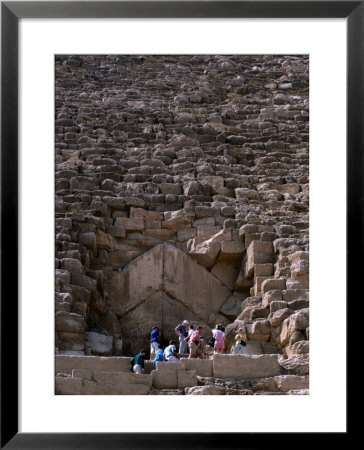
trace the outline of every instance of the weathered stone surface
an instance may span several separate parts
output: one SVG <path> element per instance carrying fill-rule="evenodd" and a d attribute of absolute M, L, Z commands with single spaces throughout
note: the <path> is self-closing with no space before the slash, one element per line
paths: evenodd
<path fill-rule="evenodd" d="M 58 355 L 55 358 L 55 373 L 64 373 L 71 374 L 73 369 L 87 370 L 111 372 L 129 372 L 129 365 L 130 357 L 111 357 L 89 356 L 80 356 Z"/>
<path fill-rule="evenodd" d="M 111 356 L 113 352 L 113 336 L 109 336 L 102 334 L 94 332 L 89 332 L 85 334 L 85 344 L 86 350 L 89 354 L 93 355 L 106 356 Z"/>
<path fill-rule="evenodd" d="M 199 360 L 195 359 L 181 358 L 181 365 L 182 369 L 196 372 L 196 375 L 204 377 L 211 377 L 213 374 L 213 361 L 209 359 Z"/>
<path fill-rule="evenodd" d="M 215 386 L 196 386 L 194 387 L 186 388 L 185 390 L 185 394 L 188 395 L 225 395 L 225 391 L 223 387 Z"/>
<path fill-rule="evenodd" d="M 278 355 L 255 355 L 251 356 L 243 355 L 214 355 L 213 366 L 213 376 L 219 378 L 258 378 L 272 376 L 280 375 L 280 370 L 278 362 Z"/>

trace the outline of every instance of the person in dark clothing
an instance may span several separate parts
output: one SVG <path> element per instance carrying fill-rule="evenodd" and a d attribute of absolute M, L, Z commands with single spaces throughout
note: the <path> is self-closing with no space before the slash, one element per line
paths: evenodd
<path fill-rule="evenodd" d="M 145 353 L 146 353 L 144 349 L 143 349 L 134 357 L 133 368 L 133 372 L 137 374 L 143 374 L 145 373 L 144 366 Z"/>

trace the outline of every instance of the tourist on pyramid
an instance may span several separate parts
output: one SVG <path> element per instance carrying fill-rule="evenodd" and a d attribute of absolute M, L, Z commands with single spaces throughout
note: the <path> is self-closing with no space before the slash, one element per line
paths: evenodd
<path fill-rule="evenodd" d="M 190 325 L 189 326 L 187 338 L 186 336 L 184 340 L 186 341 L 188 347 L 188 343 L 191 335 L 195 330 L 194 331 L 194 327 L 192 324 Z"/>
<path fill-rule="evenodd" d="M 175 329 L 176 334 L 179 336 L 179 354 L 182 354 L 187 353 L 187 343 L 185 339 L 188 335 L 188 328 L 189 324 L 187 320 L 184 320 L 180 325 L 179 323 Z"/>
<path fill-rule="evenodd" d="M 159 330 L 158 326 L 153 326 L 151 334 L 150 345 L 150 355 L 152 360 L 152 356 L 156 354 L 156 353 L 159 348 L 159 343 L 160 345 L 159 338 Z"/>
<path fill-rule="evenodd" d="M 133 364 L 133 372 L 136 374 L 144 374 L 145 372 L 144 367 L 144 363 L 145 353 L 146 353 L 144 349 L 143 349 L 134 357 Z"/>
<path fill-rule="evenodd" d="M 200 325 L 191 335 L 188 343 L 189 351 L 189 359 L 199 357 L 202 355 L 201 350 L 199 350 L 199 344 L 202 348 L 203 344 L 201 340 L 201 334 L 202 328 Z"/>
<path fill-rule="evenodd" d="M 175 343 L 173 340 L 170 340 L 169 342 L 169 346 L 166 347 L 164 351 L 164 356 L 168 362 L 180 362 L 180 361 L 177 355 Z"/>
<path fill-rule="evenodd" d="M 167 360 L 164 356 L 164 352 L 162 348 L 159 348 L 156 352 L 153 362 L 153 366 L 156 367 L 156 363 L 159 361 L 167 361 Z"/>
<path fill-rule="evenodd" d="M 211 331 L 213 331 L 213 335 L 215 339 L 214 348 L 214 353 L 224 354 L 225 342 L 225 334 L 222 330 L 221 328 L 222 328 L 220 324 L 216 325 L 215 329 Z"/>
<path fill-rule="evenodd" d="M 239 328 L 235 338 L 234 354 L 245 354 L 245 349 L 247 337 L 242 328 Z"/>

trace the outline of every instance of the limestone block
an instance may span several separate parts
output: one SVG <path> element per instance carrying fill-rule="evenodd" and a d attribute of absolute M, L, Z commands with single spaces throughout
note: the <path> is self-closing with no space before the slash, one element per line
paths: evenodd
<path fill-rule="evenodd" d="M 85 322 L 83 316 L 78 314 L 70 313 L 62 311 L 58 311 L 55 316 L 55 327 L 56 331 L 61 331 L 75 333 L 83 333 L 85 326 Z"/>
<path fill-rule="evenodd" d="M 165 217 L 165 220 L 161 222 L 162 229 L 166 229 L 175 231 L 176 232 L 181 228 L 189 226 L 191 226 L 191 220 L 183 215 L 172 215 L 171 218 Z M 174 212 L 176 211 L 172 211 L 172 213 Z M 182 211 L 183 213 L 183 210 L 179 210 Z"/>
<path fill-rule="evenodd" d="M 113 336 L 109 336 L 99 333 L 93 332 L 85 333 L 85 346 L 89 353 L 93 355 L 106 356 L 111 356 L 113 351 Z"/>
<path fill-rule="evenodd" d="M 207 240 L 203 240 L 199 238 L 194 238 L 188 242 L 188 252 L 191 257 L 195 259 L 198 263 L 207 268 L 211 268 L 215 262 L 216 258 L 220 251 L 221 246 L 221 242 L 224 237 L 223 231 L 219 232 Z"/>
<path fill-rule="evenodd" d="M 267 277 L 271 277 L 273 274 L 273 264 L 269 263 L 265 263 L 267 264 L 256 264 L 254 267 L 254 277 L 259 277 L 257 276 L 263 277 L 261 276 Z"/>
<path fill-rule="evenodd" d="M 213 376 L 216 378 L 221 378 L 250 379 L 276 376 L 280 374 L 280 368 L 278 362 L 278 355 L 221 355 L 215 354 L 213 360 Z"/>
<path fill-rule="evenodd" d="M 298 194 L 300 191 L 300 185 L 295 183 L 286 183 L 288 184 L 276 185 L 274 188 L 283 193 L 287 193 L 293 195 Z"/>
<path fill-rule="evenodd" d="M 211 274 L 212 274 L 217 278 L 226 286 L 233 291 L 235 284 L 236 280 L 239 272 L 239 270 L 230 263 L 226 261 L 221 261 L 219 256 L 217 261 L 214 265 L 211 270 Z"/>
<path fill-rule="evenodd" d="M 294 311 L 286 307 L 284 307 L 281 309 L 276 310 L 270 320 L 272 327 L 276 327 L 278 326 L 293 313 L 294 313 Z"/>
<path fill-rule="evenodd" d="M 197 232 L 196 228 L 186 227 L 186 228 L 179 229 L 177 232 L 177 237 L 178 241 L 183 242 L 184 242 L 197 236 Z"/>
<path fill-rule="evenodd" d="M 108 234 L 99 229 L 97 229 L 95 234 L 96 238 L 96 245 L 98 250 L 101 249 L 111 252 L 117 249 L 117 246 L 114 241 L 112 237 Z"/>
<path fill-rule="evenodd" d="M 264 283 L 272 278 L 268 278 L 264 276 L 259 276 L 254 278 L 254 294 L 255 296 L 259 294 L 261 292 L 263 283 Z"/>
<path fill-rule="evenodd" d="M 97 286 L 97 281 L 94 279 L 83 274 L 78 272 L 75 272 L 71 274 L 71 283 L 75 285 L 83 287 L 89 290 L 90 291 L 96 290 Z"/>
<path fill-rule="evenodd" d="M 85 232 L 83 233 L 79 233 L 78 238 L 78 242 L 88 248 L 95 250 L 96 248 L 96 237 L 94 232 Z"/>
<path fill-rule="evenodd" d="M 125 197 L 124 199 L 126 208 L 132 208 L 130 207 L 139 208 L 144 208 L 145 206 L 145 202 L 142 198 L 136 197 Z"/>
<path fill-rule="evenodd" d="M 282 330 L 280 336 L 280 341 L 281 345 L 286 345 L 292 335 L 296 331 L 304 331 L 309 325 L 309 309 L 308 308 L 299 311 L 293 314 L 288 318 L 283 321 Z"/>
<path fill-rule="evenodd" d="M 94 191 L 98 189 L 99 189 L 99 183 L 97 179 L 95 178 L 83 176 L 78 176 L 76 177 L 72 177 L 70 180 L 70 189 L 73 190 L 85 190 Z"/>
<path fill-rule="evenodd" d="M 115 197 L 103 196 L 103 202 L 108 206 L 115 210 L 125 211 L 125 202 L 124 198 L 119 197 Z"/>
<path fill-rule="evenodd" d="M 208 239 L 222 230 L 222 227 L 221 226 L 209 225 L 200 225 L 198 226 L 197 227 L 197 237 L 205 239 Z"/>
<path fill-rule="evenodd" d="M 295 354 L 287 359 L 281 360 L 280 364 L 284 369 L 287 374 L 298 375 L 309 375 L 309 354 L 307 353 L 305 354 Z"/>
<path fill-rule="evenodd" d="M 284 302 L 285 301 L 290 302 L 299 299 L 303 299 L 308 300 L 309 298 L 309 291 L 306 289 L 292 289 L 288 290 L 284 290 L 282 293 Z"/>
<path fill-rule="evenodd" d="M 252 241 L 247 250 L 247 254 L 246 271 L 247 275 L 253 275 L 254 266 L 257 264 L 270 263 L 273 261 L 273 246 L 271 242 L 263 241 Z"/>
<path fill-rule="evenodd" d="M 274 378 L 260 378 L 255 380 L 251 380 L 251 385 L 254 392 L 261 391 L 275 392 L 279 391 L 274 381 Z"/>
<path fill-rule="evenodd" d="M 287 392 L 292 390 L 309 389 L 309 376 L 289 375 L 282 375 L 274 377 L 274 381 L 278 389 L 283 392 Z"/>
<path fill-rule="evenodd" d="M 79 343 L 83 345 L 78 346 L 83 349 L 84 336 L 83 332 L 76 333 L 78 332 L 62 331 L 57 331 L 57 335 L 59 339 L 62 343 L 73 344 L 78 344 Z M 74 347 L 72 344 L 72 348 L 75 348 Z"/>
<path fill-rule="evenodd" d="M 184 388 L 197 385 L 197 381 L 196 372 L 195 370 L 180 370 L 182 371 L 177 371 L 177 378 L 178 388 Z"/>
<path fill-rule="evenodd" d="M 193 221 L 192 226 L 197 228 L 198 226 L 203 225 L 215 226 L 216 222 L 216 221 L 215 217 L 206 217 L 204 218 L 200 218 Z"/>
<path fill-rule="evenodd" d="M 235 290 L 240 292 L 249 291 L 253 284 L 253 279 L 247 279 L 243 271 L 240 271 L 238 276 L 236 280 L 235 286 Z"/>
<path fill-rule="evenodd" d="M 237 199 L 242 199 L 250 201 L 255 201 L 259 202 L 260 201 L 260 197 L 258 192 L 254 190 L 246 188 L 236 188 L 235 190 L 234 188 L 236 200 Z"/>
<path fill-rule="evenodd" d="M 58 355 L 55 355 L 55 373 L 67 373 L 71 374 L 73 369 L 79 369 L 104 372 L 126 372 L 130 373 L 129 367 L 130 365 L 130 357 L 111 357 L 89 356 Z"/>
<path fill-rule="evenodd" d="M 269 340 L 271 331 L 271 326 L 269 320 L 258 320 L 252 324 L 251 330 L 248 334 L 248 338 L 254 340 L 267 342 Z"/>
<path fill-rule="evenodd" d="M 235 261 L 240 259 L 245 251 L 245 247 L 243 243 L 244 242 L 233 240 L 223 240 L 221 243 L 221 252 L 219 256 L 220 261 L 221 260 L 228 261 Z"/>
<path fill-rule="evenodd" d="M 134 259 L 125 267 L 123 271 L 116 274 L 112 280 L 109 291 L 109 295 L 112 300 L 112 308 L 115 313 L 120 316 L 124 315 L 129 309 L 134 307 L 142 301 L 161 289 L 163 285 L 163 245 L 158 245 L 149 251 Z"/>
<path fill-rule="evenodd" d="M 101 385 L 91 380 L 86 380 L 84 379 L 80 394 L 81 395 L 106 395 L 115 394 L 110 391 L 110 387 L 107 385 Z"/>
<path fill-rule="evenodd" d="M 274 300 L 269 304 L 270 308 L 270 314 L 274 314 L 276 311 L 287 308 L 288 307 L 288 303 L 287 302 Z"/>
<path fill-rule="evenodd" d="M 58 395 L 80 395 L 81 393 L 82 388 L 83 384 L 83 380 L 79 378 L 56 377 L 55 380 L 55 394 Z"/>
<path fill-rule="evenodd" d="M 170 389 L 170 388 L 174 389 L 178 388 L 177 371 L 170 371 L 154 370 L 151 372 L 152 378 L 152 386 L 158 389 Z M 169 363 L 172 364 L 174 363 Z"/>
<path fill-rule="evenodd" d="M 288 278 L 286 281 L 286 286 L 287 290 L 298 290 L 309 289 L 309 279 L 307 274 L 306 276 L 302 276 L 293 278 Z"/>
<path fill-rule="evenodd" d="M 213 371 L 213 361 L 208 359 L 195 359 L 181 358 L 181 365 L 182 369 L 188 371 L 192 371 L 196 373 L 196 375 L 204 377 L 212 377 Z"/>
<path fill-rule="evenodd" d="M 127 231 L 144 231 L 144 219 L 140 218 L 135 218 L 117 217 L 115 220 L 115 225 L 117 226 L 121 226 Z"/>
<path fill-rule="evenodd" d="M 170 183 L 161 183 L 160 186 L 161 193 L 165 195 L 169 194 L 180 195 L 182 194 L 182 189 L 180 184 Z"/>
<path fill-rule="evenodd" d="M 170 229 L 145 229 L 144 234 L 146 236 L 155 238 L 159 240 L 167 240 L 172 239 L 175 235 L 175 231 Z"/>
<path fill-rule="evenodd" d="M 224 304 L 220 310 L 221 313 L 229 318 L 233 320 L 233 319 L 237 317 L 241 310 L 242 304 L 242 300 L 234 296 L 232 296 L 228 298 L 228 299 Z"/>
<path fill-rule="evenodd" d="M 272 290 L 265 292 L 262 296 L 262 306 L 264 307 L 268 306 L 271 302 L 276 301 L 281 301 L 282 299 L 282 291 L 280 290 Z"/>
<path fill-rule="evenodd" d="M 271 290 L 284 290 L 286 287 L 286 279 L 284 278 L 277 279 L 273 278 L 265 280 L 262 284 L 261 289 L 263 294 Z"/>
<path fill-rule="evenodd" d="M 60 281 L 61 285 L 63 283 L 70 283 L 70 278 L 71 280 L 70 274 L 67 270 L 57 269 L 56 270 L 55 278 Z"/>
<path fill-rule="evenodd" d="M 198 386 L 187 388 L 185 390 L 185 394 L 188 395 L 225 395 L 225 391 L 223 387 L 210 385 L 212 386 Z"/>
<path fill-rule="evenodd" d="M 74 272 L 82 272 L 82 266 L 81 262 L 77 259 L 71 258 L 64 258 L 60 260 L 61 269 L 66 270 L 71 273 Z"/>
<path fill-rule="evenodd" d="M 90 300 L 90 292 L 87 288 L 80 286 L 72 284 L 63 284 L 62 287 L 62 291 L 63 289 L 64 293 L 69 293 L 73 299 L 78 299 L 78 300 L 86 303 L 89 304 Z"/>
<path fill-rule="evenodd" d="M 92 374 L 91 370 L 83 369 L 73 369 L 72 372 L 72 378 L 80 378 L 84 380 L 92 380 Z"/>
<path fill-rule="evenodd" d="M 164 253 L 164 288 L 166 292 L 174 298 L 178 299 L 192 311 L 208 324 L 209 322 L 209 314 L 212 312 L 218 312 L 222 306 L 231 295 L 231 291 L 226 287 L 217 279 L 183 252 L 170 245 L 166 245 Z M 185 280 L 189 280 L 187 284 Z"/>
<path fill-rule="evenodd" d="M 202 206 L 196 206 L 195 208 L 195 212 L 196 218 L 209 217 L 215 217 L 219 214 L 219 210 L 218 209 L 214 207 Z"/>
<path fill-rule="evenodd" d="M 111 236 L 124 239 L 126 235 L 126 231 L 124 227 L 120 226 L 106 226 L 105 228 L 106 234 L 108 234 Z"/>

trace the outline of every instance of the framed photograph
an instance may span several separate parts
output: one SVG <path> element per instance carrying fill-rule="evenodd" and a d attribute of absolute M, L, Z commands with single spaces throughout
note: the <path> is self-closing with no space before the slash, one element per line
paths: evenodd
<path fill-rule="evenodd" d="M 361 1 L 183 1 L 1 2 L 1 447 L 11 448 L 169 448 L 172 439 L 180 449 L 188 438 L 190 448 L 246 448 L 267 443 L 277 434 L 300 433 L 303 439 L 334 432 L 339 439 L 348 437 L 347 384 L 347 306 L 361 267 L 350 262 L 362 248 L 362 185 L 363 5 Z M 184 348 L 185 334 L 190 327 L 193 341 Z M 196 414 L 197 422 L 180 417 Z M 213 333 L 216 345 L 206 343 Z"/>

